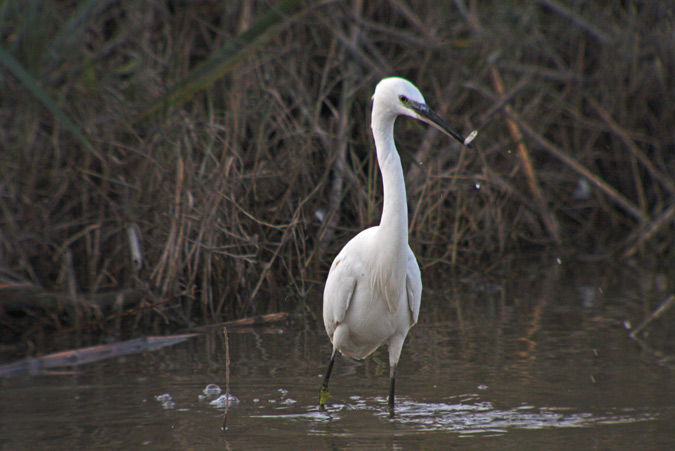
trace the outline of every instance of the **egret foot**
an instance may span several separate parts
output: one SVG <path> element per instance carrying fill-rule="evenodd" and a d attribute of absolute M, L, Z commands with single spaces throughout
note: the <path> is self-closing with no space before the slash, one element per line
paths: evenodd
<path fill-rule="evenodd" d="M 319 402 L 320 408 L 324 409 L 325 408 L 325 404 L 328 398 L 330 393 L 327 385 L 326 384 L 322 384 L 320 391 L 320 397 Z"/>
<path fill-rule="evenodd" d="M 332 353 L 331 357 L 324 380 L 321 386 L 319 404 L 321 409 L 325 408 L 325 404 L 327 400 L 330 393 L 328 388 L 328 384 L 330 376 L 334 363 L 336 355 L 336 349 L 334 349 Z"/>

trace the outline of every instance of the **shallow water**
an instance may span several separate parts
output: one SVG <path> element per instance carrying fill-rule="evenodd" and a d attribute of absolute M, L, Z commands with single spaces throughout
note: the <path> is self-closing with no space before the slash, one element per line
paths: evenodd
<path fill-rule="evenodd" d="M 331 351 L 321 323 L 310 320 L 264 328 L 231 331 L 229 337 L 231 360 L 231 392 L 240 402 L 229 410 L 227 433 L 221 431 L 223 409 L 209 405 L 215 394 L 200 400 L 203 389 L 213 382 L 225 388 L 224 339 L 220 333 L 210 333 L 164 350 L 90 364 L 48 375 L 0 378 L 0 445 L 4 449 L 219 449 L 288 449 L 289 445 L 299 449 L 502 449 L 675 449 L 675 375 L 672 336 L 658 332 L 673 326 L 673 311 L 646 328 L 652 335 L 642 344 L 630 338 L 626 325 L 638 322 L 674 289 L 666 275 L 611 268 L 604 265 L 552 264 L 522 267 L 498 280 L 429 281 L 447 288 L 434 290 L 425 288 L 420 323 L 412 329 L 403 351 L 397 375 L 397 408 L 392 419 L 387 408 L 388 368 L 386 351 L 382 348 L 364 362 L 338 358 L 331 380 L 331 393 L 325 413 L 317 408 L 319 386 Z"/>

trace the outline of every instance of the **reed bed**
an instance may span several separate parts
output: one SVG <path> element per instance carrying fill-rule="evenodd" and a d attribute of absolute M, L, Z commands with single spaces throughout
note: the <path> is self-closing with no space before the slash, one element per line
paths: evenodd
<path fill-rule="evenodd" d="M 369 130 L 370 95 L 380 77 L 403 75 L 419 86 L 429 104 L 463 134 L 479 129 L 474 149 L 464 149 L 430 128 L 401 119 L 395 137 L 406 172 L 409 199 L 411 244 L 424 270 L 475 267 L 524 250 L 555 247 L 601 258 L 672 257 L 675 208 L 675 14 L 670 1 L 530 2 L 414 1 L 164 1 L 30 1 L 0 4 L 0 148 L 0 283 L 2 340 L 22 338 L 47 329 L 99 329 L 115 326 L 193 325 L 278 311 L 306 311 L 308 299 L 317 300 L 332 257 L 356 231 L 377 223 L 381 209 L 381 185 Z"/>

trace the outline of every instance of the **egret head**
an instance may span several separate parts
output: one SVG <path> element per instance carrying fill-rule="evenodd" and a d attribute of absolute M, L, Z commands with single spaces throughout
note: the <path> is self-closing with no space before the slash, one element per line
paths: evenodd
<path fill-rule="evenodd" d="M 433 126 L 467 146 L 473 138 L 474 134 L 465 140 L 457 133 L 430 108 L 426 104 L 424 98 L 416 86 L 407 80 L 397 77 L 392 77 L 381 80 L 376 87 L 372 98 L 374 111 L 378 109 L 394 116 L 403 115 L 411 117 L 427 123 Z"/>

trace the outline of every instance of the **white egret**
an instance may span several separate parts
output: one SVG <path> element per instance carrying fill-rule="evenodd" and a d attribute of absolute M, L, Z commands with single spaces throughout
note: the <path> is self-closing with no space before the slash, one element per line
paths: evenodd
<path fill-rule="evenodd" d="M 389 407 L 394 407 L 395 374 L 403 344 L 409 330 L 418 320 L 422 288 L 420 269 L 408 242 L 408 216 L 405 185 L 400 158 L 395 147 L 393 132 L 396 117 L 401 115 L 410 117 L 429 123 L 467 146 L 475 136 L 475 131 L 465 139 L 455 132 L 428 107 L 420 91 L 410 82 L 401 78 L 393 77 L 381 80 L 376 87 L 372 100 L 371 128 L 373 133 L 379 167 L 382 174 L 384 202 L 380 225 L 362 231 L 349 241 L 333 261 L 324 289 L 323 316 L 326 331 L 333 345 L 332 355 L 320 392 L 320 405 L 324 406 L 329 394 L 328 383 L 337 352 L 356 359 L 364 359 L 384 343 L 388 345 L 390 369 Z"/>

